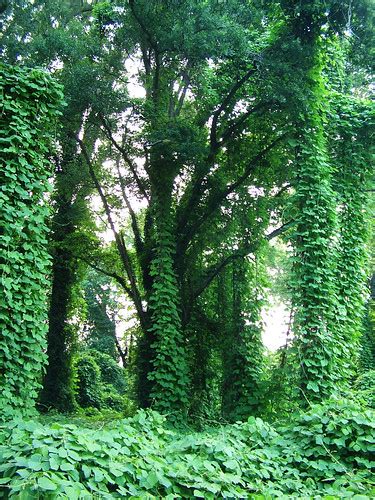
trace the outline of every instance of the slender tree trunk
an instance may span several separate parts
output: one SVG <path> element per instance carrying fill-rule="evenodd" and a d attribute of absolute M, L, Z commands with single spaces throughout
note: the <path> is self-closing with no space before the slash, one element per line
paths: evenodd
<path fill-rule="evenodd" d="M 260 318 L 260 312 L 259 287 L 254 269 L 248 270 L 249 265 L 255 268 L 255 264 L 249 264 L 242 260 L 232 266 L 232 296 L 230 316 L 230 325 L 227 331 L 227 335 L 223 342 L 224 348 L 222 352 L 223 360 L 223 373 L 222 406 L 223 416 L 230 421 L 245 419 L 259 410 L 260 379 L 263 366 L 263 346 L 261 337 Z M 253 296 L 249 302 L 245 304 L 244 297 L 249 297 L 249 293 Z"/>
<path fill-rule="evenodd" d="M 49 314 L 49 325 L 47 337 L 48 345 L 47 349 L 48 363 L 43 383 L 43 388 L 40 397 L 40 404 L 43 411 L 51 407 L 55 408 L 61 411 L 70 411 L 74 409 L 75 405 L 73 390 L 72 355 L 75 342 L 75 334 L 72 326 L 67 323 L 69 305 L 71 294 L 71 288 L 74 282 L 74 272 L 72 268 L 73 259 L 69 253 L 63 250 L 57 250 L 53 263 L 52 278 L 52 289 Z"/>
<path fill-rule="evenodd" d="M 43 412 L 51 407 L 61 411 L 71 411 L 75 409 L 74 384 L 74 375 L 72 365 L 72 356 L 76 348 L 77 336 L 74 326 L 68 323 L 73 288 L 78 278 L 78 265 L 77 260 L 71 249 L 76 228 L 80 226 L 82 220 L 77 218 L 77 208 L 72 201 L 78 193 L 76 185 L 72 181 L 76 172 L 81 166 L 77 164 L 75 140 L 70 138 L 67 129 L 63 128 L 62 136 L 64 139 L 61 163 L 57 165 L 55 181 L 56 188 L 54 199 L 56 206 L 56 211 L 52 220 L 52 236 L 50 244 L 53 262 L 52 267 L 52 285 L 49 310 L 49 322 L 47 338 L 47 353 L 48 361 L 39 400 Z M 75 117 L 77 121 L 77 129 L 80 125 L 80 118 Z"/>

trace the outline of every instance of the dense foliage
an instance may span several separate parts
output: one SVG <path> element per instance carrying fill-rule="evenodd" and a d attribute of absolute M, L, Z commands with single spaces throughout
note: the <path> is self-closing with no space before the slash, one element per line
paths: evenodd
<path fill-rule="evenodd" d="M 47 276 L 49 263 L 47 248 L 47 218 L 50 209 L 44 195 L 48 191 L 51 166 L 47 156 L 51 151 L 53 135 L 62 101 L 61 87 L 45 72 L 36 69 L 30 70 L 0 64 L 1 119 L 1 147 L 2 165 L 0 173 L 0 254 L 1 276 L 0 307 L 0 405 L 2 409 L 2 417 L 8 417 L 17 411 L 29 412 L 35 403 L 41 384 L 42 370 L 46 361 L 44 352 L 47 314 L 46 295 L 48 288 Z"/>
<path fill-rule="evenodd" d="M 81 408 L 111 409 L 128 413 L 131 408 L 128 398 L 125 396 L 126 390 L 126 386 L 125 371 L 109 356 L 98 351 L 93 350 L 91 351 L 84 351 L 77 355 L 75 359 L 76 380 L 75 393 L 75 399 Z"/>
<path fill-rule="evenodd" d="M 0 498 L 334 498 L 375 496 L 371 474 L 374 445 L 375 294 L 373 225 L 367 212 L 373 208 L 372 136 L 374 115 L 371 55 L 373 34 L 371 0 L 264 0 L 107 0 L 8 0 L 0 1 L 1 156 L 4 161 L 0 171 L 0 372 Z M 278 322 L 270 333 L 267 314 Z M 278 337 L 278 350 L 265 349 Z"/>
<path fill-rule="evenodd" d="M 1 428 L 0 463 L 0 481 L 2 498 L 81 498 L 213 498 L 275 498 L 282 497 L 367 498 L 375 493 L 371 472 L 374 463 L 371 459 L 375 450 L 374 427 L 374 412 L 348 400 L 334 400 L 322 405 L 315 405 L 308 412 L 294 415 L 288 424 L 278 430 L 258 418 L 251 417 L 247 422 L 208 430 L 203 433 L 177 432 L 166 425 L 165 418 L 154 412 L 139 412 L 134 417 L 96 428 L 80 427 L 71 423 L 45 423 L 33 421 L 16 421 L 10 426 Z"/>

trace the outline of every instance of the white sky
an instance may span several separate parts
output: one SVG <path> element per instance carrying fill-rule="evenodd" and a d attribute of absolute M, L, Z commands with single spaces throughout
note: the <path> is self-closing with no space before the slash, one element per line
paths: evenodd
<path fill-rule="evenodd" d="M 290 312 L 284 304 L 273 302 L 270 306 L 266 307 L 262 310 L 262 318 L 264 323 L 264 327 L 262 335 L 262 339 L 265 346 L 267 348 L 271 351 L 275 351 L 279 348 L 285 345 L 289 321 Z"/>

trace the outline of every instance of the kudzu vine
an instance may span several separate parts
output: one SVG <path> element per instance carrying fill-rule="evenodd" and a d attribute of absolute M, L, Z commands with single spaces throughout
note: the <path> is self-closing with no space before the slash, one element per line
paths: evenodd
<path fill-rule="evenodd" d="M 260 388 L 262 372 L 264 365 L 264 349 L 262 338 L 261 310 L 263 305 L 261 272 L 262 262 L 261 256 L 256 256 L 252 259 L 247 258 L 233 264 L 233 278 L 232 282 L 233 300 L 232 322 L 229 333 L 228 338 L 224 339 L 223 360 L 224 371 L 223 392 L 223 416 L 230 421 L 245 420 L 260 409 Z M 250 296 L 251 300 L 243 299 Z"/>
<path fill-rule="evenodd" d="M 308 401 L 318 400 L 329 395 L 334 389 L 335 382 L 334 369 L 335 356 L 339 349 L 332 332 L 335 299 L 334 288 L 334 265 L 335 259 L 332 238 L 336 227 L 335 196 L 331 184 L 332 168 L 327 149 L 327 141 L 324 128 L 326 113 L 325 104 L 325 84 L 323 76 L 323 63 L 321 59 L 321 42 L 318 38 L 310 49 L 311 67 L 308 73 L 309 84 L 296 142 L 296 160 L 295 195 L 294 199 L 297 209 L 296 229 L 293 236 L 295 255 L 294 260 L 293 307 L 296 311 L 294 322 L 294 330 L 300 365 L 300 389 Z"/>
<path fill-rule="evenodd" d="M 0 300 L 0 404 L 4 418 L 18 411 L 26 413 L 31 410 L 38 394 L 42 372 L 46 359 L 47 301 L 48 279 L 49 257 L 47 251 L 47 226 L 46 221 L 49 211 L 46 194 L 49 190 L 50 164 L 48 159 L 53 131 L 51 126 L 59 112 L 62 100 L 61 87 L 48 75 L 41 70 L 12 67 L 1 63 L 0 67 L 1 113 L 0 117 L 2 134 L 0 142 L 0 149 L 3 161 L 0 173 L 0 256 L 1 279 Z"/>
<path fill-rule="evenodd" d="M 332 128 L 333 155 L 335 162 L 337 180 L 338 224 L 336 281 L 337 311 L 335 316 L 337 321 L 335 333 L 341 344 L 340 359 L 341 368 L 347 381 L 351 378 L 358 364 L 359 344 L 362 331 L 364 310 L 364 301 L 366 294 L 366 255 L 365 246 L 368 234 L 368 222 L 366 214 L 369 178 L 371 171 L 371 160 L 368 152 L 370 143 L 369 129 L 372 111 L 369 101 L 347 96 L 333 95 L 332 104 L 333 112 L 330 117 Z"/>
<path fill-rule="evenodd" d="M 149 303 L 152 319 L 152 332 L 156 339 L 153 346 L 155 353 L 153 364 L 153 370 L 149 376 L 153 383 L 151 397 L 154 401 L 153 408 L 164 413 L 185 415 L 189 401 L 188 394 L 188 386 L 189 382 L 188 371 L 178 300 L 179 295 L 176 276 L 173 268 L 175 250 L 174 246 L 172 217 L 170 205 L 163 197 L 156 197 L 154 204 L 154 239 L 155 243 L 154 256 L 152 260 L 150 274 L 153 280 Z"/>
<path fill-rule="evenodd" d="M 324 398 L 341 388 L 347 387 L 358 365 L 359 341 L 361 334 L 365 292 L 365 252 L 367 220 L 365 214 L 370 166 L 370 159 L 366 149 L 369 144 L 368 127 L 371 111 L 368 101 L 342 94 L 331 88 L 328 95 L 321 46 L 329 41 L 317 38 L 312 51 L 312 65 L 309 75 L 310 91 L 296 144 L 296 156 L 295 201 L 297 212 L 297 224 L 293 239 L 295 252 L 294 272 L 295 344 L 299 353 L 301 390 L 308 401 Z"/>

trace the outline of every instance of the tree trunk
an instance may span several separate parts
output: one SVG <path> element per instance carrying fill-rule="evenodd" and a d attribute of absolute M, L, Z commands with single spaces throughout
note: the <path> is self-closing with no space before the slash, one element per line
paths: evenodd
<path fill-rule="evenodd" d="M 54 258 L 52 277 L 52 289 L 49 316 L 49 327 L 47 336 L 48 344 L 47 351 L 48 363 L 43 383 L 43 389 L 40 396 L 40 403 L 42 410 L 46 410 L 51 407 L 61 411 L 71 411 L 75 408 L 73 389 L 73 378 L 72 374 L 71 361 L 75 335 L 73 331 L 73 327 L 67 323 L 68 311 L 72 285 L 74 281 L 74 273 L 71 268 L 72 261 L 69 253 L 59 250 Z"/>
<path fill-rule="evenodd" d="M 140 374 L 145 385 L 142 389 L 142 400 L 144 404 L 164 413 L 183 415 L 187 413 L 189 381 L 184 339 L 182 330 L 180 304 L 180 291 L 175 269 L 175 250 L 176 246 L 175 223 L 175 216 L 172 207 L 173 168 L 159 159 L 153 164 L 152 189 L 151 204 L 150 209 L 153 223 L 150 234 L 151 239 L 152 254 L 149 273 L 151 284 L 148 296 L 148 313 L 150 321 L 150 327 L 141 342 L 142 358 L 139 364 Z"/>

